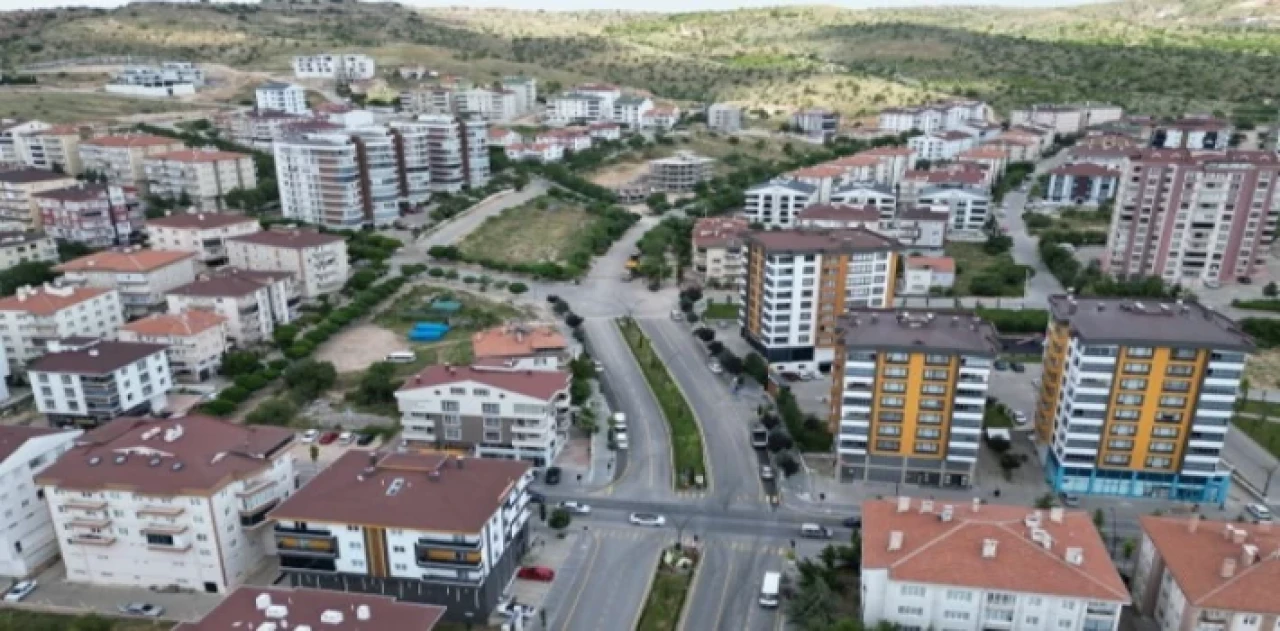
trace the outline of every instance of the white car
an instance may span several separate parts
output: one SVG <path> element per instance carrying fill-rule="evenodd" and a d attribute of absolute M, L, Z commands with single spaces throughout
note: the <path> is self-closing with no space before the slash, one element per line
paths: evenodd
<path fill-rule="evenodd" d="M 315 429 L 309 429 L 303 433 L 302 438 L 302 442 L 305 444 L 310 444 L 316 442 L 319 436 L 319 431 Z"/>
<path fill-rule="evenodd" d="M 1018 425 L 1026 425 L 1029 419 L 1025 412 L 1018 410 L 1013 412 L 1014 422 Z"/>
<path fill-rule="evenodd" d="M 36 589 L 39 583 L 33 579 L 28 581 L 22 581 L 12 586 L 5 594 L 3 598 L 5 602 L 18 602 L 24 599 Z"/>
<path fill-rule="evenodd" d="M 815 380 L 819 378 L 819 374 L 814 371 L 803 371 L 799 374 L 802 381 L 811 381 Z"/>
<path fill-rule="evenodd" d="M 720 374 L 723 372 L 723 368 L 719 362 L 714 361 L 709 364 L 710 371 L 714 374 Z"/>
<path fill-rule="evenodd" d="M 651 513 L 632 513 L 629 517 L 629 522 L 634 525 L 653 527 L 661 527 L 665 526 L 666 521 L 664 516 Z"/>
<path fill-rule="evenodd" d="M 573 514 L 583 515 L 587 515 L 591 513 L 591 509 L 589 505 L 575 501 L 564 501 L 560 503 L 560 507 Z"/>
<path fill-rule="evenodd" d="M 342 432 L 338 439 L 338 443 L 343 445 L 347 445 L 352 443 L 355 439 L 353 432 L 347 431 Z"/>
<path fill-rule="evenodd" d="M 1262 504 L 1248 504 L 1246 507 L 1246 511 L 1256 523 L 1271 522 L 1273 518 L 1272 514 L 1269 508 Z"/>

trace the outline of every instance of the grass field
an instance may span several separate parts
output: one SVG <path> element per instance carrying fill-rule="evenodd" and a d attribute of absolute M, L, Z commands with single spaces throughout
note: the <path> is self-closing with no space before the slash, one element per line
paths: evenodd
<path fill-rule="evenodd" d="M 132 619 L 122 619 L 98 616 L 73 616 L 20 610 L 7 609 L 0 611 L 0 631 L 77 631 L 81 629 L 99 631 L 166 631 L 172 627 L 172 623 L 157 622 Z"/>
<path fill-rule="evenodd" d="M 1274 349 L 1260 350 L 1249 357 L 1246 364 L 1245 373 L 1245 378 L 1248 379 L 1252 388 L 1258 388 L 1269 389 L 1280 388 L 1280 350 Z"/>
<path fill-rule="evenodd" d="M 443 298 L 455 300 L 462 304 L 462 309 L 447 317 L 451 329 L 441 341 L 467 340 L 472 332 L 502 324 L 509 320 L 527 315 L 512 305 L 494 300 L 479 294 L 431 285 L 415 286 L 377 315 L 374 320 L 375 324 L 403 335 L 418 321 L 439 321 L 445 317 L 429 311 L 429 305 L 434 299 Z"/>
<path fill-rule="evenodd" d="M 692 572 L 682 572 L 663 567 L 657 570 L 652 583 L 648 598 L 645 603 L 637 627 L 637 631 L 674 631 L 678 627 L 681 611 L 694 575 Z"/>
<path fill-rule="evenodd" d="M 1012 274 L 1012 278 L 1007 282 L 1000 284 L 1002 291 L 999 296 L 1020 297 L 1024 294 L 1025 274 L 1019 267 L 1016 273 L 1009 271 L 1016 266 L 1010 252 L 1005 252 L 996 256 L 992 256 L 983 251 L 983 244 L 951 241 L 944 246 L 946 254 L 955 259 L 957 272 L 952 295 L 961 296 L 972 296 L 974 280 L 985 275 L 999 276 L 1003 279 L 1005 274 Z"/>
<path fill-rule="evenodd" d="M 703 314 L 704 320 L 737 320 L 739 313 L 739 305 L 731 302 L 709 302 Z"/>
<path fill-rule="evenodd" d="M 1244 432 L 1260 445 L 1276 457 L 1280 457 L 1280 422 L 1256 418 L 1249 418 L 1236 416 L 1232 421 L 1235 426 Z"/>
<path fill-rule="evenodd" d="M 566 253 L 577 236 L 587 229 L 595 219 L 579 206 L 550 197 L 544 196 L 505 211 L 488 219 L 459 244 L 459 249 L 468 259 L 497 261 L 508 263 L 564 262 Z"/>
<path fill-rule="evenodd" d="M 155 114 L 167 112 L 189 111 L 197 108 L 181 102 L 129 98 L 97 93 L 63 92 L 13 92 L 0 89 L 0 116 L 18 118 L 34 118 L 55 123 L 86 122 L 139 114 Z"/>

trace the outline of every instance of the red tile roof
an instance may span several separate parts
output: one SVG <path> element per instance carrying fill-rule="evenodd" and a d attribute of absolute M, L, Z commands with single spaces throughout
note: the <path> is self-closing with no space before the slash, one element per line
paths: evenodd
<path fill-rule="evenodd" d="M 189 213 L 177 213 L 158 218 L 147 220 L 147 225 L 181 229 L 204 229 L 217 228 L 246 223 L 258 224 L 257 218 L 236 214 L 207 212 Z"/>
<path fill-rule="evenodd" d="M 139 249 L 131 251 L 103 251 L 77 258 L 55 267 L 56 270 L 64 272 L 89 272 L 98 271 L 121 272 L 149 272 L 194 257 L 194 252 L 162 250 Z"/>
<path fill-rule="evenodd" d="M 46 170 L 30 168 L 24 168 L 13 170 L 0 170 L 0 182 L 15 184 L 24 184 L 57 180 L 66 180 L 70 182 L 74 182 L 74 177 L 68 175 Z"/>
<path fill-rule="evenodd" d="M 832 220 L 853 222 L 876 223 L 880 220 L 880 211 L 872 205 L 858 206 L 846 204 L 814 204 L 803 209 L 797 216 L 797 220 Z"/>
<path fill-rule="evenodd" d="M 0 464 L 6 460 L 30 439 L 65 432 L 69 434 L 74 430 L 64 430 L 55 428 L 11 425 L 0 425 Z"/>
<path fill-rule="evenodd" d="M 1204 520 L 1195 524 L 1194 532 L 1188 519 L 1179 518 L 1143 516 L 1139 521 L 1145 534 L 1151 541 L 1191 607 L 1270 614 L 1280 614 L 1280 601 L 1275 598 L 1276 587 L 1280 582 L 1280 559 L 1274 553 L 1280 549 L 1280 533 L 1274 526 Z M 1222 577 L 1223 562 L 1230 558 L 1235 564 L 1232 577 Z M 1240 531 L 1244 541 L 1236 544 L 1227 528 Z M 1245 546 L 1253 546 L 1254 560 L 1252 564 L 1247 563 Z"/>
<path fill-rule="evenodd" d="M 919 256 L 907 257 L 906 266 L 909 268 L 928 269 L 939 272 L 948 273 L 955 273 L 955 263 L 953 258 L 943 256 L 939 257 Z"/>
<path fill-rule="evenodd" d="M 444 614 L 446 607 L 398 601 L 388 596 L 315 589 L 279 587 L 245 587 L 236 589 L 198 622 L 182 622 L 172 631 L 256 631 L 268 623 L 279 624 L 282 620 L 268 617 L 265 610 L 257 608 L 257 600 L 266 594 L 272 604 L 286 607 L 289 630 L 309 627 L 314 630 L 333 631 L 431 631 Z M 321 621 L 322 613 L 334 611 L 342 615 L 342 622 Z M 365 622 L 356 617 L 360 607 L 364 607 L 369 617 Z"/>
<path fill-rule="evenodd" d="M 168 291 L 173 295 L 204 297 L 240 297 L 256 292 L 272 281 L 292 276 L 286 272 L 272 272 L 244 270 L 232 267 L 225 267 L 216 273 L 208 275 L 200 275 L 192 282 Z"/>
<path fill-rule="evenodd" d="M 166 350 L 168 345 L 133 342 L 99 341 L 88 338 L 70 338 L 78 343 L 74 350 L 66 350 L 48 353 L 34 360 L 29 367 L 29 371 L 88 375 L 104 375 Z"/>
<path fill-rule="evenodd" d="M 80 183 L 74 186 L 35 193 L 31 196 L 36 199 L 46 199 L 64 202 L 82 202 L 108 198 L 107 185 L 84 184 Z"/>
<path fill-rule="evenodd" d="M 567 339 L 552 325 L 527 325 L 511 324 L 492 328 L 472 334 L 473 355 L 477 358 L 503 358 L 531 356 L 540 352 L 565 350 L 568 346 Z"/>
<path fill-rule="evenodd" d="M 120 330 L 128 331 L 144 336 L 193 336 L 223 324 L 227 322 L 226 318 L 212 312 L 198 309 L 194 309 L 175 314 L 152 314 L 124 325 Z"/>
<path fill-rule="evenodd" d="M 739 240 L 749 230 L 749 222 L 745 219 L 733 217 L 704 217 L 696 220 L 692 233 L 692 240 L 695 247 L 711 247 L 729 244 Z"/>
<path fill-rule="evenodd" d="M 33 315 L 46 316 L 115 290 L 95 287 L 51 287 L 47 286 L 19 289 L 16 295 L 0 298 L 0 311 L 23 311 Z"/>
<path fill-rule="evenodd" d="M 301 249 L 322 246 L 345 241 L 344 237 L 337 235 L 320 233 L 314 230 L 299 229 L 291 230 L 268 230 L 227 239 L 227 241 L 253 244 L 280 248 Z"/>
<path fill-rule="evenodd" d="M 116 135 L 102 136 L 83 141 L 81 145 L 89 145 L 107 147 L 141 147 L 171 145 L 175 144 L 182 145 L 182 141 L 174 138 L 147 134 L 132 134 L 128 135 Z"/>
<path fill-rule="evenodd" d="M 883 236 L 864 228 L 840 229 L 804 229 L 757 231 L 749 233 L 747 238 L 749 242 L 756 244 L 768 251 L 811 252 L 845 252 L 895 250 L 900 249 L 901 244 L 895 240 Z"/>
<path fill-rule="evenodd" d="M 1080 162 L 1061 166 L 1050 171 L 1050 175 L 1067 175 L 1081 177 L 1109 177 L 1118 178 L 1120 174 L 1117 170 L 1109 169 L 1103 166 L 1086 162 Z"/>
<path fill-rule="evenodd" d="M 570 379 L 569 373 L 561 371 L 525 371 L 481 370 L 473 367 L 433 365 L 426 368 L 402 384 L 398 391 L 407 391 L 429 389 L 451 384 L 473 382 L 543 400 L 550 400 L 559 392 L 567 390 Z"/>

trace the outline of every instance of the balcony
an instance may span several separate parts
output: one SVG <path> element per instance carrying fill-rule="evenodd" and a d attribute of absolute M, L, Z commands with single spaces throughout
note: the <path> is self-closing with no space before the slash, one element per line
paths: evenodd
<path fill-rule="evenodd" d="M 73 499 L 62 504 L 67 508 L 76 510 L 95 511 L 104 510 L 107 506 L 107 502 L 104 500 Z"/>
<path fill-rule="evenodd" d="M 416 546 L 420 552 L 423 550 L 431 548 L 448 548 L 458 550 L 472 551 L 479 550 L 482 542 L 481 536 L 477 535 L 466 536 L 464 535 L 456 535 L 448 538 L 441 536 L 437 537 L 433 536 L 424 536 L 417 539 Z"/>
<path fill-rule="evenodd" d="M 460 551 L 438 548 L 425 548 L 419 545 L 415 547 L 415 559 L 418 566 L 425 568 L 441 568 L 457 570 L 469 570 L 481 568 L 483 561 L 483 555 L 479 550 L 469 551 Z"/>
<path fill-rule="evenodd" d="M 108 534 L 82 533 L 71 535 L 68 541 L 73 544 L 101 546 L 108 546 L 116 543 L 116 536 Z"/>
<path fill-rule="evenodd" d="M 247 510 L 242 507 L 240 511 L 240 526 L 247 528 L 257 528 L 270 521 L 268 514 L 273 509 L 279 504 L 279 499 L 273 497 L 268 501 L 260 504 L 251 510 Z"/>
<path fill-rule="evenodd" d="M 307 535 L 301 536 L 280 534 L 278 525 L 275 543 L 280 556 L 295 556 L 307 558 L 334 559 L 338 557 L 336 542 L 336 538 L 329 536 L 321 536 Z"/>
<path fill-rule="evenodd" d="M 84 516 L 76 517 L 66 523 L 71 528 L 99 529 L 104 528 L 111 524 L 111 519 L 105 515 L 101 517 L 89 516 Z"/>

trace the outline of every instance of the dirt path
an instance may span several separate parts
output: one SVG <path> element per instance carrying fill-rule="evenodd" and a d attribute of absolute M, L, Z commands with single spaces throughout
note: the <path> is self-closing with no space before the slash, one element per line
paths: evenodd
<path fill-rule="evenodd" d="M 317 361 L 327 361 L 332 363 L 339 374 L 365 370 L 373 363 L 381 361 L 389 354 L 395 351 L 410 349 L 411 344 L 400 335 L 371 323 L 363 323 L 338 333 L 319 349 L 314 356 Z"/>

